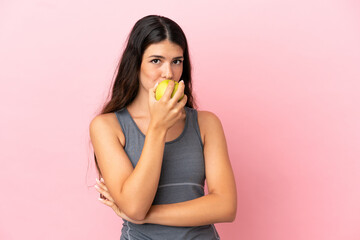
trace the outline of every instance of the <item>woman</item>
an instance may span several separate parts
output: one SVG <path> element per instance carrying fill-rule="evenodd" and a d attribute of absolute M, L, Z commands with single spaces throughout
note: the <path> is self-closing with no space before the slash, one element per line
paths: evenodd
<path fill-rule="evenodd" d="M 228 155 L 224 133 L 219 119 L 211 112 L 194 110 L 191 80 L 191 67 L 186 37 L 181 29 L 173 20 L 160 16 L 150 15 L 139 20 L 132 29 L 118 69 L 112 91 L 112 97 L 100 114 L 93 119 L 90 125 L 90 136 L 94 149 L 96 165 L 102 181 L 97 180 L 96 188 L 102 196 L 101 201 L 112 208 L 124 220 L 121 239 L 220 239 L 213 223 L 230 222 L 235 219 L 237 202 L 235 182 Z M 161 100 L 156 100 L 155 95 L 157 84 L 166 78 L 171 80 Z M 204 196 L 204 187 L 205 175 L 209 193 Z M 178 89 L 173 97 L 174 82 L 179 82 Z"/>

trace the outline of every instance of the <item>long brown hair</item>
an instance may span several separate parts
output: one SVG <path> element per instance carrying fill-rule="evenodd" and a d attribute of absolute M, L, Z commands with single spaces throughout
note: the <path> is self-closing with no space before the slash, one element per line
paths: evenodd
<path fill-rule="evenodd" d="M 182 47 L 184 60 L 183 63 L 183 71 L 180 79 L 184 80 L 185 85 L 184 94 L 188 96 L 186 106 L 192 108 L 196 108 L 195 100 L 192 94 L 192 89 L 191 66 L 187 41 L 184 33 L 178 24 L 166 17 L 155 15 L 149 15 L 137 21 L 131 31 L 127 41 L 127 44 L 117 68 L 117 72 L 114 83 L 111 89 L 111 99 L 105 104 L 100 113 L 101 114 L 111 113 L 119 110 L 130 104 L 135 98 L 139 88 L 139 78 L 140 68 L 144 51 L 149 45 L 160 42 L 166 39 Z M 101 176 L 101 172 L 94 152 L 94 158 L 99 176 Z"/>

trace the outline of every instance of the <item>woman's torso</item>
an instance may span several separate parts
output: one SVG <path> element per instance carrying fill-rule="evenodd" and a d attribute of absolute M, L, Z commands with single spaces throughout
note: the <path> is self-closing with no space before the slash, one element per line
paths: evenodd
<path fill-rule="evenodd" d="M 203 137 L 200 132 L 197 117 L 197 110 L 185 107 L 186 113 L 186 118 L 184 122 L 179 122 L 175 129 L 168 135 L 165 145 L 161 174 L 158 189 L 153 204 L 167 204 L 181 202 L 191 200 L 199 197 L 204 196 L 205 166 L 203 152 Z M 176 227 L 153 224 L 146 224 L 138 225 L 124 220 L 121 239 L 204 239 L 219 239 L 214 224 L 195 227 Z M 137 121 L 137 119 L 132 117 L 127 109 L 125 108 L 115 112 L 120 127 L 119 138 L 134 168 L 140 157 L 144 143 L 146 128 L 146 120 L 142 126 L 141 121 Z"/>

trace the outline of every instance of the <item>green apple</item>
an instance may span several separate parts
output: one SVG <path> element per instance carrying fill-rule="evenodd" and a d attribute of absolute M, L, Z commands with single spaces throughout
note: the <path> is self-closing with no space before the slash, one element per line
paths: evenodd
<path fill-rule="evenodd" d="M 159 83 L 156 89 L 156 100 L 160 100 L 163 95 L 164 94 L 167 87 L 170 81 L 173 81 L 171 80 L 163 80 L 163 81 Z M 175 82 L 175 85 L 173 91 L 171 95 L 171 99 L 174 96 L 178 88 L 178 82 Z M 184 93 L 179 100 L 179 101 L 184 97 Z"/>

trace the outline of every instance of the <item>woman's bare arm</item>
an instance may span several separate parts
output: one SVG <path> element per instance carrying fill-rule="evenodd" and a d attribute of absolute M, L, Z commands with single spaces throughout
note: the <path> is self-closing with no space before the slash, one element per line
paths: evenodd
<path fill-rule="evenodd" d="M 213 114 L 209 112 L 199 112 L 199 122 L 200 128 L 204 133 L 204 151 L 206 176 L 208 189 L 208 195 L 189 201 L 171 204 L 153 205 L 144 221 L 150 223 L 174 226 L 196 226 L 222 222 L 230 222 L 235 219 L 237 206 L 237 197 L 235 181 L 228 155 L 227 147 L 223 129 L 220 120 Z"/>
<path fill-rule="evenodd" d="M 112 117 L 114 120 L 114 115 L 106 114 L 100 115 L 94 118 L 90 125 L 90 136 L 102 175 L 105 181 L 110 194 L 121 211 L 134 220 L 143 220 L 150 208 L 156 193 L 160 176 L 167 129 L 175 122 L 183 116 L 182 111 L 187 99 L 186 95 L 179 103 L 178 100 L 183 92 L 184 84 L 182 83 L 179 87 L 174 97 L 170 99 L 171 94 L 174 86 L 170 84 L 161 100 L 157 102 L 154 96 L 149 96 L 153 115 L 150 122 L 146 135 L 143 149 L 138 162 L 134 169 L 114 130 Z M 155 94 L 155 87 L 149 91 Z"/>
<path fill-rule="evenodd" d="M 162 162 L 165 137 L 166 132 L 161 129 L 149 129 L 147 133 L 142 154 L 135 169 L 134 169 L 117 136 L 109 123 L 109 116 L 102 116 L 100 115 L 91 122 L 90 129 L 90 133 L 91 139 L 100 169 L 110 194 L 119 208 L 130 217 L 134 219 L 138 219 L 142 218 L 143 214 L 147 212 L 155 196 L 160 174 Z"/>

